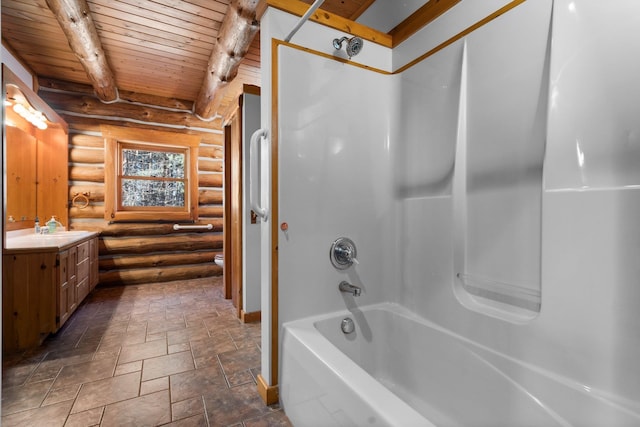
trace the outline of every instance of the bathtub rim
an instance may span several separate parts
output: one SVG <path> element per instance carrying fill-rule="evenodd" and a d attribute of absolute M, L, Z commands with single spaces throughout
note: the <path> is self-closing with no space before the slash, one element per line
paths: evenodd
<path fill-rule="evenodd" d="M 338 354 L 343 366 L 347 364 L 358 364 L 339 350 L 316 326 L 316 322 L 332 319 L 338 320 L 342 317 L 349 316 L 354 316 L 354 312 L 364 312 L 378 310 L 386 311 L 435 330 L 469 345 L 473 346 L 518 365 L 535 373 L 583 395 L 589 398 L 595 399 L 640 421 L 640 402 L 635 402 L 625 397 L 585 384 L 542 367 L 505 354 L 457 333 L 417 314 L 397 302 L 383 302 L 362 306 L 356 306 L 351 309 L 346 309 L 314 315 L 282 323 L 283 332 L 296 330 L 304 334 L 293 334 L 298 340 L 311 338 L 314 345 L 315 351 L 305 344 L 304 345 L 317 356 L 318 348 L 322 349 L 327 343 L 331 344 L 331 351 Z M 372 387 L 377 386 L 381 387 L 408 408 L 415 412 L 420 418 L 427 419 L 416 411 L 380 383 L 360 366 L 359 371 L 367 376 Z M 323 359 L 323 364 L 346 380 L 351 374 L 342 369 L 335 370 Z M 541 410 L 555 412 L 554 408 L 550 408 L 545 404 L 541 404 Z M 347 382 L 348 387 L 353 387 L 353 383 Z M 365 388 L 367 392 L 373 388 Z"/>
<path fill-rule="evenodd" d="M 317 316 L 312 317 L 289 322 L 283 323 L 283 347 L 286 339 L 290 336 L 308 351 L 329 370 L 342 381 L 349 390 L 359 396 L 367 396 L 366 404 L 374 410 L 387 425 L 394 426 L 400 418 L 406 425 L 430 427 L 438 427 L 388 389 L 362 368 L 358 369 L 348 369 L 356 363 L 331 343 L 315 326 L 315 321 L 307 321 Z M 286 414 L 287 404 L 283 400 L 283 407 Z M 285 376 L 284 366 L 281 370 L 281 376 Z M 320 357 L 320 353 L 325 357 Z M 280 399 L 284 399 L 283 394 Z"/>

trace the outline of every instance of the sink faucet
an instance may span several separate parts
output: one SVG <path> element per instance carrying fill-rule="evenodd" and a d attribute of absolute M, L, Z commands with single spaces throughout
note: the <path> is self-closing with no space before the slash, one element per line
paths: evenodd
<path fill-rule="evenodd" d="M 351 284 L 345 281 L 341 281 L 339 285 L 339 290 L 342 292 L 350 293 L 354 296 L 360 296 L 361 292 L 361 288 L 357 286 Z"/>

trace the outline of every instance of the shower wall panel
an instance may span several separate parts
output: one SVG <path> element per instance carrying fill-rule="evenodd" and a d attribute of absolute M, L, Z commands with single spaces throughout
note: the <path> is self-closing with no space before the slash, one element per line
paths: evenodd
<path fill-rule="evenodd" d="M 391 96 L 388 76 L 331 60 L 282 45 L 279 52 L 278 137 L 279 167 L 279 221 L 288 223 L 288 231 L 279 233 L 279 318 L 284 322 L 315 314 L 330 312 L 352 306 L 383 301 L 387 299 L 393 278 L 393 248 L 387 243 L 393 241 L 388 224 L 392 223 L 389 123 L 387 103 Z M 340 236 L 350 237 L 357 246 L 359 264 L 342 271 L 334 268 L 329 260 L 329 250 L 333 241 Z M 357 298 L 339 291 L 337 286 L 343 279 L 362 288 L 362 295 Z"/>
<path fill-rule="evenodd" d="M 493 147 L 476 146 L 471 153 L 471 178 L 464 179 L 477 194 L 491 187 L 480 185 L 495 182 L 511 185 L 509 172 L 512 164 L 525 167 L 527 159 L 539 159 L 540 153 L 519 156 L 508 143 L 520 143 L 520 149 L 536 148 L 513 135 L 528 135 L 539 142 L 539 107 L 531 99 L 543 100 L 544 78 L 548 89 L 542 195 L 540 257 L 541 311 L 534 319 L 514 322 L 467 309 L 455 295 L 454 234 L 459 232 L 452 200 L 444 191 L 440 196 L 397 199 L 400 278 L 398 301 L 430 320 L 497 351 L 525 361 L 548 372 L 559 373 L 580 392 L 615 396 L 624 408 L 640 400 L 640 364 L 640 315 L 637 308 L 640 292 L 637 283 L 640 233 L 637 218 L 640 205 L 637 159 L 639 124 L 640 108 L 637 79 L 640 69 L 640 59 L 630 54 L 640 38 L 640 3 L 628 0 L 613 8 L 603 3 L 559 0 L 553 2 L 551 34 L 553 43 L 537 48 L 549 51 L 549 59 L 539 55 L 537 65 L 541 71 L 548 59 L 548 77 L 539 70 L 538 77 L 524 87 L 496 84 L 496 80 L 477 78 L 478 68 L 488 67 L 490 55 L 468 62 L 468 95 L 478 115 L 474 123 L 470 109 L 468 130 L 462 133 L 470 144 L 479 138 L 498 144 L 501 131 L 512 137 Z M 503 45 L 505 39 L 533 38 L 541 27 L 549 34 L 549 21 L 536 24 L 534 31 L 525 31 L 533 16 L 549 10 L 550 2 L 526 2 L 486 26 L 482 41 L 482 29 L 466 37 L 470 59 L 476 49 Z M 496 53 L 506 58 L 502 82 L 512 81 L 529 58 L 522 42 Z M 460 46 L 453 45 L 413 67 L 419 70 L 442 68 L 460 54 Z M 534 120 L 506 120 L 497 124 L 489 119 L 512 112 L 495 109 L 494 97 L 510 98 L 511 108 Z M 479 256 L 492 256 L 493 245 L 474 245 Z M 499 28 L 501 20 L 511 22 L 513 32 L 491 30 Z M 500 180 L 481 179 L 492 170 L 501 175 Z M 538 181 L 540 173 L 538 160 L 529 169 Z M 593 419 L 594 424 L 615 425 L 615 420 Z M 424 123 L 412 121 L 404 124 L 420 129 Z M 489 228 L 477 230 L 490 238 Z M 442 155 L 442 163 L 451 162 L 447 155 Z M 540 202 L 535 190 L 530 199 Z"/>

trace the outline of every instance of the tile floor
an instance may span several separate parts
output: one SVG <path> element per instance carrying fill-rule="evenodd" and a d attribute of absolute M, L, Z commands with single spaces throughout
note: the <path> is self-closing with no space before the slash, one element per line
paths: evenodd
<path fill-rule="evenodd" d="M 256 379 L 260 365 L 260 324 L 244 324 L 237 319 L 231 302 L 223 297 L 222 277 L 196 280 L 112 288 L 97 288 L 85 301 L 57 334 L 48 338 L 40 348 L 23 354 L 3 357 L 2 400 L 2 426 L 159 426 L 292 426 L 284 413 L 279 407 L 265 407 L 257 392 Z"/>

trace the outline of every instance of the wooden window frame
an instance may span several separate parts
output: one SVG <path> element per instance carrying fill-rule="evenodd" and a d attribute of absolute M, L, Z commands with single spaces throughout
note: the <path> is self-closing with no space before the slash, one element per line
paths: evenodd
<path fill-rule="evenodd" d="M 102 133 L 105 140 L 105 219 L 110 222 L 129 221 L 195 221 L 198 217 L 198 176 L 197 172 L 198 150 L 200 143 L 200 136 L 153 130 L 132 129 L 109 126 L 101 126 Z M 138 207 L 122 206 L 121 199 L 121 158 L 120 153 L 123 148 L 140 147 L 147 147 L 152 151 L 185 152 L 185 207 Z"/>

